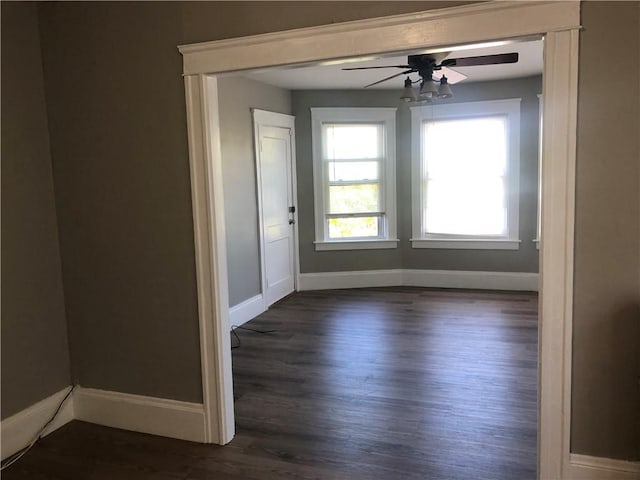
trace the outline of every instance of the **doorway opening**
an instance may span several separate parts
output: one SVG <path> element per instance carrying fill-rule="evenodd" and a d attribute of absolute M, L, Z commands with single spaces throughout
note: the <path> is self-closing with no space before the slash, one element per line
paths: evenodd
<path fill-rule="evenodd" d="M 260 67 L 341 58 L 377 51 L 389 52 L 463 43 L 473 43 L 538 34 L 545 35 L 544 95 L 545 113 L 543 148 L 541 270 L 545 273 L 542 282 L 539 354 L 539 477 L 561 477 L 564 470 L 571 468 L 569 456 L 571 319 L 573 259 L 573 197 L 577 79 L 577 45 L 579 22 L 579 4 L 497 4 L 475 5 L 389 18 L 262 36 L 259 42 L 249 39 L 183 47 L 185 79 L 188 112 L 199 296 L 205 415 L 205 427 L 209 441 L 226 444 L 233 436 L 233 407 L 228 320 L 225 249 L 223 230 L 219 141 L 217 79 L 209 74 Z M 278 48 L 284 40 L 288 48 Z M 322 45 L 319 51 L 312 45 Z"/>
<path fill-rule="evenodd" d="M 262 96 L 291 98 L 288 112 L 296 118 L 299 184 L 314 187 L 299 190 L 298 222 L 303 240 L 301 289 L 320 291 L 296 295 L 234 332 L 234 393 L 237 425 L 245 435 L 254 428 L 265 432 L 275 420 L 282 431 L 278 440 L 287 444 L 285 431 L 308 435 L 322 429 L 335 445 L 350 443 L 340 432 L 359 436 L 359 446 L 385 457 L 386 451 L 377 451 L 371 436 L 380 435 L 390 418 L 397 423 L 386 435 L 384 444 L 403 445 L 402 439 L 412 439 L 411 449 L 423 463 L 405 460 L 406 472 L 453 467 L 435 459 L 472 440 L 471 431 L 485 431 L 472 441 L 485 445 L 485 461 L 515 477 L 532 477 L 536 471 L 537 327 L 537 293 L 494 292 L 515 289 L 537 291 L 538 251 L 536 247 L 539 143 L 539 96 L 542 91 L 542 40 L 529 38 L 480 49 L 449 47 L 439 58 L 473 58 L 518 53 L 518 63 L 451 69 L 453 98 L 408 102 L 402 100 L 404 75 L 368 89 L 361 88 L 390 73 L 379 69 L 346 71 L 342 68 L 401 64 L 412 54 L 430 55 L 430 50 L 345 59 L 330 66 L 295 66 L 244 72 L 220 79 L 220 97 L 233 98 L 228 86 L 262 92 Z M 422 239 L 393 236 L 380 241 L 380 219 L 370 212 L 392 218 L 399 232 L 411 232 L 412 217 L 392 212 L 418 210 L 429 195 L 420 193 L 423 163 L 443 158 L 449 166 L 443 181 L 455 174 L 446 189 L 455 193 L 429 209 L 444 208 L 448 219 L 458 218 L 453 228 L 464 234 Z M 472 142 L 473 131 L 453 132 L 468 150 L 445 139 L 421 139 L 422 129 L 438 120 L 447 129 L 465 128 L 465 122 L 497 124 L 494 136 L 486 132 Z M 390 113 L 394 121 L 393 141 L 384 135 L 385 124 L 373 123 L 368 116 Z M 324 237 L 322 222 L 341 221 L 340 239 Z M 485 207 L 470 215 L 449 210 L 456 197 L 470 209 L 473 204 Z M 395 285 L 391 290 L 329 290 L 333 287 L 377 287 L 384 284 Z M 455 190 L 469 174 L 477 189 Z M 489 239 L 466 229 L 496 228 Z M 457 286 L 468 290 L 422 290 L 415 287 Z M 354 220 L 371 219 L 369 230 L 349 225 Z M 395 162 L 387 166 L 384 145 L 391 145 Z M 324 406 L 312 416 L 300 417 L 322 400 Z M 423 427 L 416 431 L 410 417 L 425 418 Z M 255 129 L 257 159 L 261 152 L 261 134 Z M 389 281 L 390 271 L 401 272 L 396 283 Z M 465 432 L 455 428 L 454 419 L 470 428 Z M 315 125 L 313 119 L 320 111 L 325 122 Z M 393 192 L 393 202 L 385 201 L 384 190 Z M 449 448 L 435 438 L 448 435 Z M 383 461 L 369 468 L 392 468 Z M 293 440 L 287 445 L 296 453 L 299 446 Z M 388 334 L 394 330 L 409 332 L 406 336 Z M 368 280 L 352 280 L 365 271 Z M 223 135 L 223 167 L 227 162 Z M 318 278 L 325 278 L 331 285 L 318 284 Z M 373 268 L 382 261 L 391 268 Z M 226 123 L 225 108 L 221 108 L 221 121 Z M 227 217 L 227 232 L 235 219 Z M 357 238 L 364 231 L 374 238 Z M 335 209 L 324 212 L 318 203 Z M 495 438 L 510 437 L 503 445 Z M 260 192 L 261 175 L 258 167 L 257 181 Z M 419 84 L 416 73 L 407 77 Z M 524 334 L 517 339 L 509 330 Z M 483 200 L 497 196 L 498 203 Z M 508 106 L 511 116 L 500 113 Z M 235 268 L 228 254 L 230 272 Z M 326 189 L 323 199 L 316 190 Z M 501 433 L 486 433 L 497 427 Z M 467 358 L 457 357 L 463 349 Z M 428 149 L 414 144 L 428 143 Z"/>

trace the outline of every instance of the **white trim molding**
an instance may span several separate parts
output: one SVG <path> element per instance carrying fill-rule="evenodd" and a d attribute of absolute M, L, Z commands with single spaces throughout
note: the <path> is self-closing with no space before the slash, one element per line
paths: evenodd
<path fill-rule="evenodd" d="M 311 125 L 313 172 L 313 183 L 315 230 L 315 247 L 316 251 L 397 248 L 397 242 L 392 241 L 397 237 L 396 186 L 396 123 L 397 107 L 311 107 Z M 377 179 L 368 179 L 365 183 L 378 183 L 378 212 L 350 212 L 355 215 L 378 217 L 378 236 L 363 238 L 330 238 L 329 214 L 334 213 L 336 217 L 346 219 L 346 212 L 331 212 L 329 193 L 331 182 L 328 165 L 330 161 L 356 162 L 361 161 L 376 162 L 378 175 Z M 324 126 L 338 123 L 367 124 L 377 129 L 377 158 L 345 159 L 331 158 L 326 149 L 327 139 Z M 351 186 L 358 183 L 351 180 L 337 182 L 338 185 Z"/>
<path fill-rule="evenodd" d="M 516 250 L 520 248 L 519 214 L 520 184 L 520 130 L 521 98 L 506 99 L 419 106 L 411 106 L 411 164 L 412 178 L 411 189 L 412 233 L 411 248 L 419 248 Z M 467 234 L 462 235 L 427 232 L 427 218 L 424 213 L 427 208 L 428 189 L 433 176 L 427 171 L 435 155 L 430 155 L 424 126 L 433 122 L 447 122 L 451 120 L 483 120 L 489 117 L 496 119 L 502 123 L 505 146 L 506 162 L 501 178 L 505 191 L 502 208 L 506 208 L 504 231 L 497 234 L 488 236 Z M 464 181 L 469 172 L 463 172 L 459 181 Z"/>
<path fill-rule="evenodd" d="M 43 438 L 74 419 L 105 426 L 201 443 L 206 442 L 205 423 L 204 419 L 205 413 L 203 404 L 87 388 L 77 386 L 71 395 L 67 398 L 53 422 L 43 432 Z M 1 454 L 2 460 L 27 447 L 46 423 L 50 420 L 61 403 L 72 387 L 70 386 L 1 421 Z"/>
<path fill-rule="evenodd" d="M 410 241 L 413 248 L 442 249 L 463 249 L 467 250 L 471 249 L 475 250 L 479 249 L 488 250 L 519 250 L 521 241 L 517 240 L 495 239 L 496 240 L 473 239 L 446 239 L 412 238 Z"/>
<path fill-rule="evenodd" d="M 541 223 L 541 246 L 540 251 L 541 291 L 539 313 L 539 385 L 538 394 L 539 424 L 538 437 L 539 479 L 568 477 L 567 470 L 570 466 L 572 342 L 574 261 L 575 181 L 579 31 L 578 28 L 561 32 L 550 32 L 545 37 L 543 88 L 543 107 L 545 114 L 543 127 Z M 579 3 L 575 8 L 579 13 Z"/>
<path fill-rule="evenodd" d="M 640 478 L 640 462 L 636 461 L 635 462 L 591 456 L 579 454 L 570 454 L 570 466 L 568 474 L 566 478 L 573 480 L 599 480 L 603 479 L 612 480 L 636 480 Z"/>
<path fill-rule="evenodd" d="M 267 310 L 267 306 L 264 298 L 262 294 L 258 294 L 230 308 L 229 314 L 230 324 L 231 327 L 236 326 L 241 326 Z"/>
<path fill-rule="evenodd" d="M 71 388 L 70 386 L 61 390 L 25 409 L 1 421 L 1 456 L 2 460 L 28 446 L 42 428 L 51 418 Z M 46 436 L 74 419 L 73 393 L 62 406 L 55 420 L 47 427 L 42 436 Z"/>
<path fill-rule="evenodd" d="M 185 78 L 196 256 L 205 418 L 208 442 L 227 443 L 234 435 L 233 391 L 228 316 L 226 267 L 220 156 L 216 74 L 266 67 L 325 61 L 386 52 L 415 51 L 433 47 L 466 45 L 534 35 L 544 37 L 543 107 L 545 112 L 543 139 L 541 265 L 539 380 L 538 477 L 542 479 L 563 478 L 570 467 L 571 348 L 573 287 L 573 264 L 578 45 L 580 22 L 580 1 L 494 1 L 417 13 L 301 29 L 178 47 L 183 56 L 183 71 Z"/>
<path fill-rule="evenodd" d="M 217 78 L 208 76 L 185 76 L 185 87 L 194 232 L 200 339 L 201 368 L 204 406 L 205 441 L 209 443 L 227 444 L 233 438 L 235 431 L 232 387 L 223 389 L 223 385 L 232 385 L 231 351 L 228 298 L 228 284 L 221 154 L 218 101 Z"/>
<path fill-rule="evenodd" d="M 167 437 L 203 443 L 206 439 L 204 424 L 204 408 L 202 404 L 116 392 L 88 388 L 78 387 L 74 393 L 74 401 L 75 419 L 106 426 Z"/>
<path fill-rule="evenodd" d="M 440 270 L 404 270 L 404 285 L 409 286 L 451 288 L 493 290 L 532 291 L 538 291 L 539 276 L 537 273 L 519 272 L 464 271 Z"/>
<path fill-rule="evenodd" d="M 494 290 L 531 291 L 538 291 L 538 273 L 509 272 L 465 271 L 437 270 L 396 269 L 389 270 L 379 270 L 309 273 L 300 275 L 300 290 L 313 290 L 401 286 Z"/>
<path fill-rule="evenodd" d="M 357 271 L 333 272 L 307 273 L 301 273 L 299 279 L 299 291 L 356 288 L 395 286 L 403 285 L 403 271 L 400 269 L 392 270 L 379 270 Z"/>
<path fill-rule="evenodd" d="M 365 249 L 392 249 L 397 248 L 397 244 L 401 240 L 397 239 L 382 239 L 378 240 L 360 240 L 352 241 L 346 240 L 322 242 L 324 241 L 314 241 L 315 249 L 317 251 L 348 250 Z"/>
<path fill-rule="evenodd" d="M 257 123 L 264 124 L 271 126 L 275 126 L 292 129 L 295 128 L 295 116 L 256 108 L 252 108 L 251 111 L 254 119 Z"/>
<path fill-rule="evenodd" d="M 490 2 L 361 20 L 263 34 L 246 37 L 184 45 L 177 47 L 183 56 L 183 75 L 190 75 L 219 73 L 274 66 L 312 62 L 380 53 L 404 51 L 429 46 L 462 45 L 499 39 L 522 37 L 578 28 L 580 23 L 579 2 L 573 1 L 552 2 L 544 1 L 496 1 Z"/>
<path fill-rule="evenodd" d="M 173 438 L 198 442 L 205 442 L 204 408 L 202 404 L 80 387 L 76 387 L 75 391 L 67 399 L 52 424 L 43 432 L 44 437 L 75 419 L 100 425 Z M 27 446 L 51 417 L 70 390 L 70 386 L 1 421 L 1 456 L 3 460 Z M 562 478 L 569 480 L 637 480 L 640 476 L 640 462 L 635 462 L 576 454 L 571 454 L 569 463 Z M 397 285 L 399 281 L 405 281 L 409 284 L 424 283 L 419 276 L 434 271 L 387 270 L 363 272 L 335 272 L 327 274 L 305 274 L 310 281 L 307 286 L 319 285 L 321 281 L 330 281 L 332 288 L 354 288 L 336 286 L 334 281 L 358 283 L 358 278 L 362 280 L 358 286 L 374 286 Z"/>
<path fill-rule="evenodd" d="M 289 285 L 286 281 L 279 287 L 268 284 L 267 277 L 267 251 L 264 214 L 263 213 L 263 179 L 262 150 L 261 145 L 263 132 L 271 127 L 287 129 L 289 133 L 289 140 L 288 145 L 290 156 L 286 166 L 287 183 L 291 189 L 289 207 L 293 206 L 295 211 L 289 212 L 290 218 L 293 222 L 292 235 L 292 252 L 290 249 L 290 259 L 293 265 L 293 291 L 296 291 L 299 272 L 299 234 L 297 216 L 297 188 L 295 130 L 295 116 L 253 108 L 252 113 L 254 140 L 254 153 L 255 159 L 258 217 L 259 229 L 258 227 L 259 242 L 261 291 L 264 298 L 265 309 L 290 292 L 288 287 L 283 289 L 282 285 Z M 239 325 L 232 321 L 231 325 Z"/>

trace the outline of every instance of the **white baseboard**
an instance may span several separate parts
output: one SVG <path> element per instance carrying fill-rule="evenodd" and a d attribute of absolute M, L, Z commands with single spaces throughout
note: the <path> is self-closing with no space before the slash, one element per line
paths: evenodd
<path fill-rule="evenodd" d="M 205 442 L 204 419 L 204 410 L 203 405 L 194 403 L 144 396 L 79 387 L 74 394 L 75 419 L 101 425 L 168 437 L 199 442 Z"/>
<path fill-rule="evenodd" d="M 576 454 L 570 454 L 570 459 L 568 475 L 568 480 L 600 480 L 604 479 L 611 480 L 636 480 L 640 479 L 640 462 L 634 462 Z"/>
<path fill-rule="evenodd" d="M 396 269 L 391 270 L 379 270 L 357 271 L 335 272 L 307 273 L 299 275 L 299 279 L 298 290 L 302 291 L 307 290 L 340 289 L 392 286 L 402 285 L 402 270 Z"/>
<path fill-rule="evenodd" d="M 259 294 L 242 302 L 230 308 L 229 312 L 230 326 L 240 326 L 246 323 L 267 310 L 266 304 L 262 294 Z"/>
<path fill-rule="evenodd" d="M 43 436 L 47 435 L 74 419 L 111 427 L 203 443 L 205 439 L 204 422 L 204 408 L 201 404 L 115 392 L 80 387 L 76 387 L 75 391 L 65 402 L 54 422 L 45 430 Z M 71 387 L 67 387 L 1 422 L 1 456 L 3 460 L 27 446 L 39 431 L 50 419 Z"/>
<path fill-rule="evenodd" d="M 538 273 L 507 272 L 465 271 L 437 270 L 403 270 L 404 285 L 408 286 L 427 287 L 471 289 L 498 290 L 538 291 Z"/>
<path fill-rule="evenodd" d="M 204 410 L 202 404 L 78 387 L 73 394 L 66 400 L 54 422 L 45 430 L 43 437 L 74 419 L 111 427 L 204 443 Z M 3 460 L 28 445 L 46 422 L 50 419 L 71 387 L 67 387 L 1 422 L 1 456 Z M 640 462 L 634 462 L 575 454 L 571 454 L 568 467 L 565 471 L 565 480 L 640 480 Z"/>
<path fill-rule="evenodd" d="M 68 387 L 5 419 L 1 423 L 1 456 L 2 460 L 28 446 L 40 430 L 51 418 L 71 387 Z M 66 400 L 54 422 L 43 432 L 43 437 L 74 419 L 73 395 Z"/>
<path fill-rule="evenodd" d="M 300 274 L 298 290 L 311 290 L 397 286 L 409 286 L 443 288 L 479 289 L 492 290 L 538 291 L 538 273 L 466 271 L 432 270 L 393 269 L 388 270 L 353 271 L 345 272 L 328 272 Z"/>

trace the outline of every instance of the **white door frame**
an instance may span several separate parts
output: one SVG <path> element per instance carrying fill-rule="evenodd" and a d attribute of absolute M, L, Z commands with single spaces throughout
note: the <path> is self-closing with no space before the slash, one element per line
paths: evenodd
<path fill-rule="evenodd" d="M 254 135 L 256 167 L 259 228 L 259 236 L 261 272 L 261 287 L 265 311 L 268 307 L 266 295 L 267 284 L 266 277 L 265 245 L 264 226 L 262 214 L 262 172 L 259 141 L 260 137 L 259 126 L 273 126 L 288 129 L 290 133 L 291 163 L 291 176 L 292 202 L 296 210 L 293 215 L 294 223 L 293 227 L 294 243 L 293 259 L 294 265 L 294 291 L 298 291 L 299 279 L 299 263 L 298 224 L 297 182 L 296 169 L 295 138 L 295 118 L 294 116 L 252 108 Z"/>
<path fill-rule="evenodd" d="M 198 291 L 206 441 L 224 445 L 234 437 L 234 420 L 228 311 L 221 164 L 216 73 L 296 63 L 314 63 L 324 60 L 437 46 L 469 44 L 540 34 L 545 38 L 543 93 L 545 117 L 543 139 L 541 274 L 539 331 L 538 476 L 542 479 L 569 478 L 574 475 L 570 456 L 571 350 L 573 302 L 574 215 L 578 57 L 578 34 L 580 26 L 580 2 L 512 2 L 498 1 L 424 12 L 287 31 L 178 47 L 183 56 L 188 124 Z"/>

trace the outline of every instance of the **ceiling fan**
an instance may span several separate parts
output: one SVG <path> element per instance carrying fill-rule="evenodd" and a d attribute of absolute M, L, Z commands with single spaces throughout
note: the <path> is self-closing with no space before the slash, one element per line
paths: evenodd
<path fill-rule="evenodd" d="M 442 52 L 434 54 L 427 54 L 409 55 L 406 65 L 395 65 L 364 67 L 355 67 L 345 68 L 341 70 L 356 70 L 394 68 L 401 68 L 403 71 L 367 85 L 363 88 L 374 86 L 402 75 L 407 75 L 417 72 L 421 79 L 413 82 L 409 76 L 405 79 L 402 99 L 406 101 L 431 101 L 435 98 L 448 98 L 454 96 L 449 85 L 463 80 L 468 77 L 450 67 L 462 67 L 514 63 L 518 62 L 519 53 L 510 53 L 446 59 L 450 52 Z M 411 86 L 415 83 L 420 83 L 420 89 L 417 97 Z M 435 85 L 438 80 L 440 85 Z"/>

